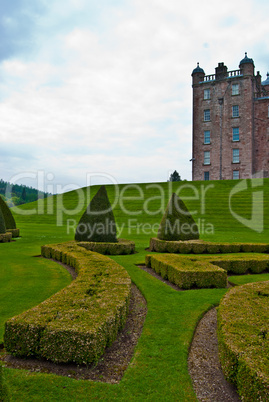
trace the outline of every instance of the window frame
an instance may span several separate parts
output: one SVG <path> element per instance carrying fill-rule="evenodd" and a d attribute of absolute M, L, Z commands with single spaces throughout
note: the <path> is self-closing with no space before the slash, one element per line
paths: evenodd
<path fill-rule="evenodd" d="M 232 163 L 240 163 L 240 153 L 239 148 L 234 148 L 232 151 Z"/>
<path fill-rule="evenodd" d="M 239 85 L 238 83 L 234 83 L 233 85 L 232 83 L 232 96 L 240 95 L 239 94 Z"/>
<path fill-rule="evenodd" d="M 232 127 L 232 141 L 235 142 L 239 142 L 240 140 L 239 131 L 239 127 Z M 235 133 L 235 130 L 238 130 L 238 133 Z M 235 139 L 235 136 L 238 136 L 238 139 Z"/>
<path fill-rule="evenodd" d="M 204 122 L 208 122 L 211 121 L 211 110 L 209 109 L 204 109 Z"/>
<path fill-rule="evenodd" d="M 202 164 L 206 165 L 210 165 L 211 164 L 210 161 L 210 151 L 204 151 L 204 163 Z"/>
<path fill-rule="evenodd" d="M 206 145 L 211 144 L 211 134 L 210 130 L 204 130 L 204 144 Z M 207 137 L 206 135 L 207 133 Z M 207 138 L 207 142 L 206 140 Z"/>
<path fill-rule="evenodd" d="M 234 118 L 238 118 L 239 116 L 239 105 L 233 105 L 232 108 L 232 117 Z"/>
<path fill-rule="evenodd" d="M 206 100 L 210 100 L 211 98 L 211 93 L 210 89 L 206 88 L 208 89 L 204 89 L 204 98 L 202 99 Z"/>
<path fill-rule="evenodd" d="M 239 170 L 233 170 L 233 180 L 239 180 L 240 176 Z M 235 172 L 236 174 L 237 177 L 235 177 Z"/>
<path fill-rule="evenodd" d="M 204 174 L 204 181 L 209 181 L 210 179 L 210 172 L 209 171 L 205 171 Z"/>

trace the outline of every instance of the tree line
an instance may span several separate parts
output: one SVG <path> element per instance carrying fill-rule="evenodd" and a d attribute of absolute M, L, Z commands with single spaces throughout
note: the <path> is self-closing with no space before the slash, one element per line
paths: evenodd
<path fill-rule="evenodd" d="M 52 194 L 45 192 L 40 191 L 36 189 L 25 185 L 15 184 L 0 179 L 0 194 L 5 201 L 8 205 L 10 207 L 27 203 L 35 201 L 41 198 L 45 198 Z"/>

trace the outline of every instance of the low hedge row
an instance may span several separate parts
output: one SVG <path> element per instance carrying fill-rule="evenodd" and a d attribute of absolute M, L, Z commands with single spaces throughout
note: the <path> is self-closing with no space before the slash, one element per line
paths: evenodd
<path fill-rule="evenodd" d="M 102 254 L 109 255 L 126 255 L 133 254 L 135 251 L 135 243 L 129 240 L 123 239 L 118 239 L 118 243 L 96 242 L 77 242 L 78 246 L 84 247 L 85 249 L 97 252 Z"/>
<path fill-rule="evenodd" d="M 4 233 L 1 234 L 0 232 L 0 243 L 10 242 L 12 238 L 12 233 L 8 232 Z"/>
<path fill-rule="evenodd" d="M 269 303 L 269 281 L 260 283 L 253 283 L 233 288 L 223 298 L 218 309 L 218 335 L 220 359 L 223 371 L 227 379 L 232 383 L 236 385 L 240 397 L 245 401 L 269 401 L 269 323 L 268 319 Z"/>
<path fill-rule="evenodd" d="M 269 270 L 269 255 L 259 254 L 246 255 L 242 256 L 238 255 L 232 255 L 220 256 L 216 259 L 212 259 L 212 256 L 208 258 L 211 263 L 220 267 L 224 269 L 229 273 L 238 274 L 242 274 L 251 273 L 256 274 L 264 272 Z"/>
<path fill-rule="evenodd" d="M 17 229 L 7 229 L 7 232 L 10 233 L 11 233 L 12 237 L 12 238 L 16 238 L 19 237 L 20 233 L 20 229 L 16 228 Z"/>
<path fill-rule="evenodd" d="M 107 257 L 86 250 L 77 246 L 74 242 L 42 246 L 42 256 L 60 261 L 75 268 L 78 276 L 70 285 L 35 307 L 7 321 L 5 325 L 4 344 L 7 352 L 20 357 L 32 356 L 41 357 L 56 362 L 74 362 L 78 364 L 88 364 L 97 362 L 104 351 L 116 338 L 119 330 L 124 326 L 128 312 L 131 284 L 130 277 L 123 267 Z"/>
<path fill-rule="evenodd" d="M 201 240 L 177 241 L 169 241 L 161 240 L 157 238 L 150 238 L 150 251 L 161 252 L 165 253 L 196 254 L 202 254 L 207 253 L 207 254 L 230 253 L 248 252 L 263 253 L 269 253 L 269 244 L 265 243 L 216 243 L 208 242 Z"/>
<path fill-rule="evenodd" d="M 214 265 L 207 261 L 203 261 L 196 259 L 185 258 L 181 256 L 172 254 L 161 254 L 157 255 L 146 255 L 146 266 L 151 267 L 156 273 L 160 274 L 163 278 L 168 280 L 183 289 L 189 289 L 194 287 L 201 288 L 225 288 L 227 285 L 227 272 L 223 269 Z"/>

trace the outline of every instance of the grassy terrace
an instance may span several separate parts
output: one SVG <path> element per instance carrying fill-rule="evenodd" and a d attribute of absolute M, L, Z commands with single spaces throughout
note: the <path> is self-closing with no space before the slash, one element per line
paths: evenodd
<path fill-rule="evenodd" d="M 112 257 L 126 269 L 147 300 L 148 312 L 142 335 L 137 346 L 135 355 L 120 384 L 109 384 L 71 379 L 43 373 L 30 373 L 26 371 L 4 368 L 4 374 L 13 401 L 54 401 L 58 400 L 75 401 L 107 400 L 196 401 L 187 369 L 187 360 L 188 350 L 197 322 L 208 309 L 218 304 L 227 289 L 200 289 L 177 292 L 140 269 L 135 265 L 145 261 L 150 237 L 155 236 L 157 227 L 172 191 L 178 191 L 200 226 L 201 238 L 208 241 L 255 242 L 269 242 L 269 180 L 265 179 L 262 186 L 252 187 L 260 181 L 247 181 L 248 188 L 229 196 L 238 181 L 179 183 L 158 183 L 135 185 L 119 185 L 119 199 L 114 186 L 106 186 L 110 201 L 114 206 L 114 215 L 120 231 L 119 237 L 135 240 L 137 253 L 127 256 Z M 17 225 L 22 237 L 14 242 L 0 245 L 0 340 L 2 343 L 4 323 L 7 319 L 41 302 L 72 281 L 66 270 L 54 262 L 39 258 L 41 245 L 66 241 L 74 238 L 74 220 L 78 221 L 90 200 L 100 186 L 91 187 L 88 201 L 87 196 L 88 189 L 48 198 L 42 203 L 26 204 L 20 207 L 21 213 L 14 213 Z M 261 280 L 269 280 L 269 273 L 259 275 L 234 276 L 231 281 L 239 284 Z M 253 201 L 255 205 L 255 218 L 251 223 Z M 240 217 L 247 220 L 240 223 Z"/>

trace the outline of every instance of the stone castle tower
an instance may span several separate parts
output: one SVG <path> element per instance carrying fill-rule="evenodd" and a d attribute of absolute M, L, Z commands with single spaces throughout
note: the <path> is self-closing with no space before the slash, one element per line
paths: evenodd
<path fill-rule="evenodd" d="M 260 73 L 255 74 L 254 61 L 245 54 L 239 65 L 239 69 L 230 71 L 223 63 L 219 63 L 215 70 L 215 74 L 206 75 L 203 69 L 198 64 L 192 73 L 193 101 L 193 125 L 192 180 L 210 180 L 237 179 L 259 177 L 269 177 L 269 73 L 266 80 L 262 83 Z"/>

